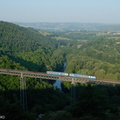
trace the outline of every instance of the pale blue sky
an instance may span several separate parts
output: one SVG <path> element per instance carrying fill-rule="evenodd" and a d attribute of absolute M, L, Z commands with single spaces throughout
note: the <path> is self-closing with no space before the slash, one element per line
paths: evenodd
<path fill-rule="evenodd" d="M 0 20 L 11 22 L 72 22 L 91 23 L 119 23 L 120 25 L 120 0 L 0 0 Z"/>

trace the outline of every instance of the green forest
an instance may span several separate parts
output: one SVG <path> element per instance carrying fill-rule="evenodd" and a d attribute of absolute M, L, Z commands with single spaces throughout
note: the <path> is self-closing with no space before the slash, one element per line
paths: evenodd
<path fill-rule="evenodd" d="M 101 31 L 68 31 L 64 32 L 58 31 L 50 32 L 37 29 L 29 28 L 22 27 L 15 24 L 2 21 L 0 21 L 0 68 L 31 71 L 39 72 L 54 71 L 64 71 L 64 63 L 66 63 L 66 67 L 65 72 L 70 73 L 74 73 L 90 75 L 94 75 L 98 79 L 107 80 L 111 80 L 120 81 L 120 37 L 117 32 Z M 16 76 L 4 75 L 0 74 L 0 116 L 4 115 L 6 119 L 11 120 L 37 120 L 78 120 L 116 120 L 120 119 L 120 85 L 112 86 L 106 86 L 91 84 L 76 84 L 76 101 L 72 105 L 70 101 L 71 97 L 71 91 L 72 87 L 70 82 L 62 82 L 62 91 L 52 86 L 56 82 L 54 81 L 31 78 L 25 78 L 26 82 L 27 100 L 28 106 L 28 110 L 25 112 L 20 104 L 20 77 Z M 43 115 L 42 119 L 39 115 Z"/>

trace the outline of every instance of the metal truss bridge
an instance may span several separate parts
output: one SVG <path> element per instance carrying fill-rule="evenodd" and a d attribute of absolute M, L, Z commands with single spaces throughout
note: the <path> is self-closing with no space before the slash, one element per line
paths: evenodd
<path fill-rule="evenodd" d="M 43 79 L 56 80 L 66 81 L 71 82 L 72 85 L 71 90 L 71 102 L 72 104 L 75 100 L 76 96 L 75 83 L 84 83 L 91 84 L 106 85 L 119 85 L 120 83 L 119 81 L 107 80 L 91 79 L 83 78 L 71 77 L 67 76 L 51 75 L 44 73 L 40 72 L 24 71 L 19 70 L 5 69 L 0 69 L 0 74 L 12 75 L 19 76 L 20 76 L 20 99 L 21 105 L 23 108 L 23 110 L 27 110 L 28 109 L 27 104 L 27 100 L 26 85 L 26 80 L 23 78 L 26 77 L 39 78 Z"/>
<path fill-rule="evenodd" d="M 95 79 L 81 78 L 74 77 L 64 76 L 54 75 L 50 75 L 45 73 L 39 72 L 25 71 L 18 70 L 6 69 L 0 69 L 0 74 L 4 74 L 11 75 L 20 76 L 21 78 L 26 77 L 39 78 L 43 79 L 56 80 L 67 81 L 72 83 L 73 84 L 77 83 L 81 83 L 96 84 L 100 84 L 107 85 L 114 84 L 112 85 L 120 84 L 120 81 L 110 80 L 103 80 Z"/>

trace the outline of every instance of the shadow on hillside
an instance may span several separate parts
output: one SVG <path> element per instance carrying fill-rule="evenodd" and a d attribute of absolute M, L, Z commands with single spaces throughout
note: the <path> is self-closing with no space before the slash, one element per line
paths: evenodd
<path fill-rule="evenodd" d="M 42 113 L 47 113 L 51 111 L 54 111 L 54 113 L 59 110 L 64 110 L 68 111 L 73 118 L 76 118 L 71 120 L 76 120 L 80 118 L 84 118 L 83 120 L 85 120 L 85 117 L 85 116 L 93 118 L 99 118 L 102 120 L 105 118 L 107 118 L 106 120 L 117 120 L 120 116 L 120 90 L 120 86 L 101 86 L 103 85 L 96 86 L 98 85 L 77 84 L 77 101 L 73 105 L 68 107 L 70 99 L 70 93 L 69 96 L 68 96 L 62 92 L 60 92 L 56 90 L 50 85 L 38 79 L 29 79 L 31 80 L 26 80 L 27 86 L 26 96 L 22 97 L 27 100 L 27 105 L 28 111 L 26 112 L 22 109 L 22 105 L 20 106 L 20 90 L 7 90 L 10 88 L 9 85 L 3 86 L 4 83 L 2 79 L 1 82 L 3 82 L 3 84 L 0 83 L 0 117 L 5 116 L 7 120 L 31 120 L 36 119 L 37 116 Z M 14 85 L 14 84 L 10 82 L 10 84 Z M 67 106 L 66 110 L 64 108 Z M 67 91 L 70 92 L 70 89 Z M 25 102 L 22 103 L 25 104 Z M 59 113 L 58 116 L 59 118 Z M 21 90 L 24 93 L 23 91 Z"/>
<path fill-rule="evenodd" d="M 63 110 L 67 103 L 67 99 L 64 94 L 57 91 L 52 88 L 46 88 L 44 89 L 29 89 L 26 91 L 27 95 L 27 105 L 26 104 L 25 106 L 25 102 L 22 101 L 22 103 L 24 103 L 21 106 L 20 98 L 20 91 L 18 90 L 11 90 L 0 92 L 0 116 L 3 115 L 4 115 L 6 119 L 10 120 L 19 120 L 27 118 L 25 119 L 28 120 L 32 120 L 36 118 L 39 114 L 48 112 L 49 111 Z M 22 106 L 24 104 L 25 107 L 26 106 L 27 106 L 28 109 L 27 111 L 24 111 L 23 106 Z M 25 95 L 24 98 L 25 100 Z"/>
<path fill-rule="evenodd" d="M 30 61 L 25 60 L 21 58 L 10 55 L 7 55 L 8 57 L 17 63 L 20 63 L 20 65 L 26 68 L 28 69 L 26 70 L 33 71 L 37 71 L 41 72 L 42 70 L 42 72 L 46 71 L 46 68 L 44 64 L 41 65 L 43 66 L 40 66 Z M 43 68 L 44 68 L 44 69 L 43 70 Z"/>

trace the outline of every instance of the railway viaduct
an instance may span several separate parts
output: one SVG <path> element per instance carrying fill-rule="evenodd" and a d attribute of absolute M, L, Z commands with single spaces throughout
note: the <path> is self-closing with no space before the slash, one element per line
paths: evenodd
<path fill-rule="evenodd" d="M 26 91 L 26 82 L 24 78 L 25 77 L 39 78 L 43 79 L 56 80 L 66 81 L 71 82 L 72 85 L 71 94 L 72 101 L 74 101 L 75 95 L 75 83 L 82 83 L 93 84 L 108 85 L 119 85 L 120 83 L 119 81 L 109 80 L 92 79 L 82 78 L 71 77 L 67 76 L 51 75 L 44 73 L 40 72 L 26 71 L 17 70 L 7 69 L 1 69 L 0 67 L 0 74 L 12 75 L 19 76 L 20 76 L 20 98 L 21 104 L 24 110 L 28 109 L 27 108 L 27 104 Z"/>

